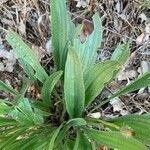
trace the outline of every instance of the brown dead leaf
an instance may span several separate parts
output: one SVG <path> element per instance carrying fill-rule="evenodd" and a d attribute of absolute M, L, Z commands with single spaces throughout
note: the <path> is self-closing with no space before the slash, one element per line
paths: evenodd
<path fill-rule="evenodd" d="M 144 39 L 144 33 L 141 34 L 141 35 L 137 37 L 136 42 L 137 45 L 141 45 Z"/>
<path fill-rule="evenodd" d="M 102 145 L 99 145 L 97 149 L 98 150 L 106 150 L 106 147 Z"/>
<path fill-rule="evenodd" d="M 86 39 L 86 37 L 92 33 L 94 28 L 93 23 L 91 23 L 91 22 L 87 20 L 83 20 L 82 25 L 83 23 L 83 25 L 80 35 L 80 39 L 81 43 L 84 43 Z"/>

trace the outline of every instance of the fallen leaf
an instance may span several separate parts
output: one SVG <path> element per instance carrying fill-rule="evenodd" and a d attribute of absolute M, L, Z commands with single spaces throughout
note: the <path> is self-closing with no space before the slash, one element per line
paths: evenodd
<path fill-rule="evenodd" d="M 101 117 L 102 116 L 100 112 L 96 112 L 94 113 L 90 113 L 88 116 L 92 118 L 97 118 L 97 119 Z"/>
<path fill-rule="evenodd" d="M 82 28 L 80 35 L 80 39 L 81 43 L 84 43 L 86 39 L 86 37 L 92 33 L 94 28 L 93 23 L 91 23 L 91 22 L 87 20 L 83 20 L 82 25 L 83 23 Z"/>
<path fill-rule="evenodd" d="M 121 115 L 123 116 L 128 114 L 129 112 L 128 111 L 123 109 L 124 104 L 123 103 L 119 98 L 115 98 L 109 103 L 112 105 L 114 113 L 115 112 L 117 112 L 115 111 L 120 112 Z"/>
<path fill-rule="evenodd" d="M 88 6 L 90 0 L 74 0 L 78 2 L 77 3 L 76 7 L 80 7 L 79 8 L 81 7 L 84 8 Z"/>
<path fill-rule="evenodd" d="M 136 42 L 137 45 L 141 45 L 144 39 L 144 33 L 141 34 L 141 35 L 137 37 Z"/>

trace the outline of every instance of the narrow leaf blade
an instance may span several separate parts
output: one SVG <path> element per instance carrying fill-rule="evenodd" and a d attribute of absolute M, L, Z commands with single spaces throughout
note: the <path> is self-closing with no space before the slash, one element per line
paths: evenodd
<path fill-rule="evenodd" d="M 51 92 L 52 92 L 54 87 L 62 75 L 63 72 L 61 71 L 57 71 L 59 72 L 56 72 L 52 74 L 48 77 L 47 78 L 43 85 L 41 93 L 41 97 L 44 103 L 44 104 L 52 106 L 52 104 L 50 100 L 50 98 Z"/>
<path fill-rule="evenodd" d="M 70 126 L 75 126 L 73 127 L 78 126 L 85 126 L 86 125 L 86 121 L 82 118 L 73 118 L 75 119 L 71 119 L 66 123 Z"/>
<path fill-rule="evenodd" d="M 105 145 L 111 148 L 116 148 L 122 150 L 145 150 L 147 149 L 145 145 L 138 141 L 133 138 L 129 138 L 125 136 L 118 132 L 112 131 L 99 131 L 92 129 L 86 129 L 85 132 L 87 133 L 88 137 L 100 144 Z"/>
<path fill-rule="evenodd" d="M 44 82 L 47 76 L 47 74 L 43 68 L 40 64 L 38 60 L 38 58 L 33 51 L 28 45 L 24 43 L 22 39 L 20 38 L 18 34 L 12 31 L 9 31 L 6 36 L 6 39 L 15 51 L 16 55 L 18 59 L 21 59 L 20 63 L 22 61 L 24 61 L 24 64 L 23 65 L 27 63 L 30 64 L 35 71 L 36 72 L 35 75 L 41 82 Z"/>
<path fill-rule="evenodd" d="M 128 127 L 132 129 L 133 131 L 134 133 L 135 131 L 135 138 L 136 138 L 147 144 L 150 144 L 150 114 L 145 114 L 147 115 L 131 115 L 120 117 L 110 120 L 110 122 L 115 123 L 117 125 L 119 125 L 123 127 Z"/>
<path fill-rule="evenodd" d="M 150 73 L 148 72 L 144 74 L 134 81 L 128 85 L 122 88 L 112 95 L 109 99 L 109 100 L 115 97 L 117 97 L 127 93 L 133 92 L 141 88 L 145 87 L 150 86 Z"/>
<path fill-rule="evenodd" d="M 92 34 L 88 36 L 85 42 L 83 43 L 81 43 L 79 39 L 75 39 L 74 42 L 74 48 L 79 56 L 80 59 L 82 64 L 83 70 L 83 72 L 85 72 L 94 65 L 96 60 L 97 54 L 97 49 L 100 47 L 102 39 L 102 23 L 100 18 L 97 12 L 93 17 L 94 26 L 94 30 Z"/>
<path fill-rule="evenodd" d="M 17 125 L 17 122 L 15 120 L 7 118 L 1 117 L 0 118 L 0 126 L 6 126 L 4 127 L 9 126 Z"/>
<path fill-rule="evenodd" d="M 51 138 L 49 146 L 49 150 L 53 150 L 55 141 L 63 125 L 61 124 L 54 132 Z"/>
<path fill-rule="evenodd" d="M 77 136 L 74 148 L 73 150 L 84 150 L 86 147 L 86 150 L 92 150 L 92 147 L 90 142 L 88 138 L 87 139 L 87 135 L 86 137 L 83 133 L 79 132 L 77 135 Z"/>
<path fill-rule="evenodd" d="M 86 95 L 86 99 L 85 104 L 86 106 L 90 104 L 100 92 L 101 92 L 105 85 L 106 84 L 111 80 L 112 80 L 116 72 L 120 69 L 120 64 L 119 66 L 118 62 L 109 60 L 109 61 L 99 63 L 95 65 L 92 69 L 88 71 L 84 79 L 85 83 Z"/>
<path fill-rule="evenodd" d="M 83 110 L 84 106 L 85 96 L 85 92 L 83 78 L 83 74 L 81 66 L 80 61 L 75 51 L 70 49 L 70 51 L 68 51 L 68 55 L 66 63 L 65 72 L 64 82 L 64 86 L 65 100 L 67 112 L 68 112 L 71 118 L 81 117 L 80 116 Z"/>
<path fill-rule="evenodd" d="M 113 53 L 111 59 L 112 60 L 118 61 L 120 64 L 124 65 L 128 58 L 129 58 L 129 53 L 130 55 L 129 50 L 129 42 L 123 44 L 119 44 L 118 46 Z"/>
<path fill-rule="evenodd" d="M 67 49 L 68 42 L 72 40 L 73 36 L 74 25 L 70 22 L 70 19 L 67 13 L 67 9 L 66 7 L 65 0 L 51 0 L 51 24 L 52 40 L 52 44 L 54 51 L 53 50 L 55 62 L 58 70 L 62 70 L 64 69 L 67 56 L 68 48 Z"/>
<path fill-rule="evenodd" d="M 0 82 L 0 90 L 4 90 L 2 91 L 10 93 L 13 95 L 18 95 L 19 94 L 18 91 L 17 91 L 10 86 L 1 81 Z"/>

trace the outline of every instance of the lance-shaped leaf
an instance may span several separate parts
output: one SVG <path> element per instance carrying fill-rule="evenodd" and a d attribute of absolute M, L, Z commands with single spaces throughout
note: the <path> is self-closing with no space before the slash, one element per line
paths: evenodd
<path fill-rule="evenodd" d="M 125 65 L 125 63 L 129 57 L 129 53 L 130 55 L 129 50 L 129 42 L 123 44 L 119 44 L 115 50 L 112 55 L 111 60 L 115 60 L 119 62 L 119 63 L 123 65 L 124 63 Z"/>
<path fill-rule="evenodd" d="M 38 57 L 37 56 L 31 48 L 30 50 L 30 48 L 27 44 L 26 45 L 23 41 L 19 36 L 18 34 L 12 31 L 9 31 L 6 36 L 6 39 L 15 51 L 15 53 L 18 59 L 22 59 L 21 60 L 20 62 L 24 61 L 24 64 L 23 65 L 28 63 L 35 71 L 35 76 L 42 82 L 44 82 L 46 80 L 47 74 L 43 68 L 40 64 L 38 60 Z"/>
<path fill-rule="evenodd" d="M 52 92 L 54 87 L 60 78 L 63 72 L 61 71 L 57 71 L 59 72 L 56 72 L 52 74 L 48 77 L 47 78 L 45 82 L 44 83 L 44 84 L 42 88 L 41 95 L 42 101 L 43 99 L 44 104 L 52 106 L 52 104 L 50 100 L 51 92 Z"/>
<path fill-rule="evenodd" d="M 7 118 L 1 117 L 0 118 L 0 128 L 2 126 L 6 126 L 4 127 L 9 126 L 17 125 L 17 122 L 15 120 Z"/>
<path fill-rule="evenodd" d="M 11 93 L 13 96 L 14 94 L 14 96 L 19 94 L 18 91 L 17 91 L 11 87 L 11 86 L 4 83 L 5 82 L 0 81 L 0 90 L 4 91 L 5 92 Z"/>
<path fill-rule="evenodd" d="M 36 76 L 35 78 L 35 73 L 33 69 L 30 64 L 21 59 L 19 59 L 19 63 L 23 65 L 22 66 L 24 70 L 24 71 L 28 76 L 30 79 L 36 83 L 37 81 Z"/>
<path fill-rule="evenodd" d="M 54 148 L 54 144 L 57 137 L 63 125 L 62 123 L 54 132 L 50 140 L 49 146 L 48 150 L 53 150 Z"/>
<path fill-rule="evenodd" d="M 53 52 L 56 65 L 58 70 L 63 70 L 64 68 L 67 55 L 68 48 L 67 47 L 69 41 L 73 41 L 72 40 L 74 33 L 74 28 L 75 28 L 73 24 L 72 25 L 71 20 L 69 17 L 67 13 L 67 9 L 66 7 L 65 0 L 51 0 L 50 4 L 51 16 L 51 25 L 52 41 L 52 45 L 54 50 Z"/>
<path fill-rule="evenodd" d="M 12 108 L 13 107 L 9 106 L 2 101 L 0 101 L 0 115 L 8 114 L 11 110 L 12 112 Z"/>
<path fill-rule="evenodd" d="M 140 77 L 128 85 L 122 88 L 112 95 L 109 99 L 109 100 L 115 97 L 117 97 L 127 93 L 133 92 L 144 87 L 150 86 L 150 73 L 148 72 L 144 74 Z"/>
<path fill-rule="evenodd" d="M 43 117 L 39 110 L 36 108 L 33 109 L 30 104 L 27 98 L 22 98 L 20 102 L 10 114 L 12 117 L 14 119 L 22 125 L 30 126 L 34 125 L 38 125 L 42 124 L 44 120 L 43 121 Z"/>
<path fill-rule="evenodd" d="M 82 118 L 72 118 L 74 119 L 70 119 L 67 123 L 67 125 L 71 126 L 75 126 L 73 127 L 78 126 L 85 126 L 86 125 L 86 121 Z"/>
<path fill-rule="evenodd" d="M 83 77 L 83 73 L 80 61 L 78 57 L 78 56 L 74 50 L 70 49 L 68 52 L 68 53 L 65 70 L 64 85 L 65 100 L 67 112 L 68 112 L 71 118 L 80 117 L 81 114 L 83 110 L 84 106 L 85 97 L 85 93 Z"/>
<path fill-rule="evenodd" d="M 120 117 L 110 120 L 110 122 L 115 123 L 117 125 L 124 127 L 128 127 L 132 129 L 135 134 L 135 138 L 136 138 L 143 142 L 147 144 L 150 144 L 150 114 L 145 114 L 147 115 L 131 115 Z"/>
<path fill-rule="evenodd" d="M 120 150 L 145 150 L 147 149 L 145 145 L 142 143 L 131 137 L 127 137 L 124 135 L 118 132 L 114 131 L 99 131 L 92 129 L 87 129 L 89 128 L 85 129 L 85 132 L 90 139 L 95 141 L 100 144 L 108 146 L 110 148 L 116 148 Z"/>
<path fill-rule="evenodd" d="M 6 136 L 4 140 L 3 139 L 1 143 L 0 141 L 0 148 L 1 150 L 5 149 L 6 146 L 11 145 L 14 141 L 15 143 L 15 141 L 18 137 L 22 136 L 22 133 L 23 135 L 26 130 L 26 128 L 24 127 L 20 128 L 18 128 L 13 134 Z"/>
<path fill-rule="evenodd" d="M 140 77 L 128 85 L 124 87 L 123 87 L 112 95 L 106 100 L 102 102 L 102 103 L 98 105 L 93 109 L 92 109 L 91 113 L 92 112 L 98 108 L 102 106 L 112 100 L 113 100 L 113 98 L 123 95 L 128 93 L 133 92 L 144 87 L 150 86 L 150 73 L 148 72 L 144 74 Z"/>
<path fill-rule="evenodd" d="M 88 138 L 87 139 L 87 135 L 86 137 L 83 133 L 79 132 L 77 134 L 76 141 L 74 147 L 74 149 L 72 150 L 84 150 L 86 147 L 86 150 L 92 150 L 92 147 L 90 142 Z"/>
<path fill-rule="evenodd" d="M 120 66 L 118 62 L 109 60 L 108 61 L 102 62 L 95 65 L 92 69 L 88 71 L 84 79 L 85 83 L 86 96 L 85 101 L 85 105 L 89 105 L 102 90 L 107 83 L 113 78 L 115 74 L 118 70 L 119 68 L 120 70 Z"/>
<path fill-rule="evenodd" d="M 77 52 L 77 54 L 78 54 L 82 64 L 83 70 L 85 72 L 94 65 L 95 61 L 96 61 L 97 53 L 97 49 L 100 47 L 102 39 L 102 25 L 101 20 L 97 12 L 93 17 L 94 26 L 94 30 L 92 34 L 88 36 L 85 42 L 83 43 L 81 43 L 79 39 L 75 39 L 74 42 L 74 48 Z"/>

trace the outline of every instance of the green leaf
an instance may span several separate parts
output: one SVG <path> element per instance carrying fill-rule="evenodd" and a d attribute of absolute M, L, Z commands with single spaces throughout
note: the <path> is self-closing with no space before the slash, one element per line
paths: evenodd
<path fill-rule="evenodd" d="M 85 72 L 91 68 L 95 63 L 97 55 L 97 49 L 100 47 L 102 39 L 102 23 L 100 18 L 97 12 L 93 17 L 94 26 L 94 30 L 92 34 L 88 36 L 85 42 L 83 43 L 82 43 L 79 41 L 81 40 L 76 38 L 74 41 L 74 48 L 79 56 L 83 68 L 83 72 Z"/>
<path fill-rule="evenodd" d="M 150 144 L 150 114 L 145 114 L 147 115 L 129 115 L 121 117 L 120 117 L 110 120 L 110 122 L 115 123 L 117 125 L 124 127 L 129 127 L 129 129 L 131 128 L 135 134 L 135 138 L 136 138 L 143 142 L 143 143 Z"/>
<path fill-rule="evenodd" d="M 0 143 L 0 149 L 5 149 L 5 146 L 10 145 L 20 136 L 26 131 L 26 128 L 19 128 L 18 130 L 13 133 L 13 135 L 10 135 L 6 137 L 6 139 L 1 142 Z"/>
<path fill-rule="evenodd" d="M 64 70 L 66 60 L 67 56 L 68 49 L 67 46 L 69 41 L 72 41 L 73 36 L 74 32 L 74 26 L 71 22 L 69 17 L 67 13 L 67 9 L 66 7 L 65 0 L 51 0 L 50 4 L 51 16 L 51 25 L 52 41 L 52 45 L 54 50 L 53 52 L 56 65 L 58 70 Z"/>
<path fill-rule="evenodd" d="M 22 85 L 21 89 L 19 93 L 20 95 L 24 96 L 27 91 L 27 90 L 32 83 L 31 80 L 27 79 L 29 78 L 23 77 L 22 80 L 23 78 Z"/>
<path fill-rule="evenodd" d="M 43 102 L 43 101 L 38 100 L 40 101 L 35 101 L 34 98 L 31 102 L 31 106 L 39 109 L 44 111 L 49 112 L 49 108 L 46 103 L 45 105 Z"/>
<path fill-rule="evenodd" d="M 55 142 L 56 145 L 59 145 L 65 138 L 68 133 L 67 131 L 71 128 L 66 124 L 65 124 L 60 131 Z"/>
<path fill-rule="evenodd" d="M 48 130 L 44 128 L 36 131 L 34 131 L 29 135 L 25 137 L 27 138 L 21 137 L 11 144 L 11 148 L 8 144 L 7 148 L 5 145 L 5 150 L 10 150 L 8 149 L 14 150 L 18 150 L 16 149 L 23 150 L 28 150 L 26 149 L 33 150 L 39 150 L 43 149 L 46 150 L 48 149 L 49 139 L 50 139 L 54 129 L 52 130 Z"/>
<path fill-rule="evenodd" d="M 104 101 L 100 104 L 98 105 L 93 109 L 92 110 L 91 112 L 93 112 L 93 111 L 107 103 L 114 98 L 128 93 L 133 92 L 144 87 L 150 86 L 150 74 L 149 72 L 144 74 L 143 75 L 128 85 L 122 88 L 109 97 L 108 99 Z"/>
<path fill-rule="evenodd" d="M 52 102 L 50 100 L 51 92 L 52 92 L 54 87 L 62 75 L 63 72 L 62 71 L 58 71 L 52 74 L 48 77 L 47 78 L 43 85 L 41 93 L 41 97 L 44 103 L 44 104 L 52 106 Z"/>
<path fill-rule="evenodd" d="M 67 138 L 65 141 L 64 145 L 63 150 L 73 150 L 75 143 L 75 141 L 71 139 Z"/>
<path fill-rule="evenodd" d="M 127 93 L 133 92 L 144 87 L 150 86 L 150 73 L 148 72 L 144 74 L 134 81 L 128 85 L 122 88 L 112 95 L 109 99 L 109 100 L 115 97 L 117 97 Z"/>
<path fill-rule="evenodd" d="M 11 107 L 4 103 L 5 102 L 0 101 L 0 115 L 8 114 L 12 109 Z"/>
<path fill-rule="evenodd" d="M 73 127 L 78 126 L 85 126 L 86 125 L 86 121 L 82 118 L 73 118 L 75 119 L 71 119 L 66 123 L 70 126 L 75 126 Z"/>
<path fill-rule="evenodd" d="M 2 91 L 10 93 L 15 96 L 19 94 L 18 91 L 17 91 L 11 87 L 11 86 L 4 83 L 5 82 L 0 81 L 0 90 L 4 90 Z"/>
<path fill-rule="evenodd" d="M 22 98 L 18 106 L 16 106 L 14 110 L 11 112 L 11 116 L 22 125 L 30 126 L 34 125 L 38 125 L 42 124 L 44 120 L 43 119 L 42 114 L 41 116 L 39 111 L 38 113 L 38 109 L 35 108 L 33 109 L 30 104 L 27 98 Z"/>
<path fill-rule="evenodd" d="M 64 85 L 65 100 L 67 112 L 68 112 L 70 117 L 73 118 L 80 117 L 84 107 L 85 95 L 84 83 L 83 78 L 83 74 L 81 66 L 80 61 L 75 51 L 71 49 L 68 52 L 68 56 L 67 58 L 65 70 Z"/>
<path fill-rule="evenodd" d="M 20 64 L 22 64 L 22 66 L 25 72 L 31 80 L 36 82 L 37 80 L 35 76 L 34 70 L 33 69 L 30 64 L 25 61 L 24 60 L 20 58 L 19 61 Z"/>
<path fill-rule="evenodd" d="M 109 61 L 101 62 L 95 65 L 92 69 L 88 71 L 84 79 L 85 83 L 86 96 L 85 101 L 86 99 L 85 104 L 86 106 L 90 104 L 101 91 L 102 91 L 106 84 L 112 80 L 116 72 L 120 69 L 120 64 L 119 66 L 118 62 L 114 61 L 108 60 Z"/>
<path fill-rule="evenodd" d="M 147 149 L 145 145 L 133 138 L 124 136 L 124 135 L 118 132 L 114 131 L 99 131 L 92 129 L 88 129 L 88 128 L 84 130 L 87 135 L 90 139 L 95 141 L 100 144 L 108 146 L 110 148 L 116 148 L 120 150 L 145 150 Z"/>
<path fill-rule="evenodd" d="M 38 60 L 38 57 L 34 52 L 28 45 L 24 43 L 22 39 L 20 38 L 18 34 L 12 31 L 9 31 L 6 36 L 6 39 L 15 51 L 16 55 L 18 59 L 22 59 L 21 60 L 20 62 L 24 61 L 23 65 L 28 63 L 29 64 L 30 64 L 36 73 L 35 74 L 36 77 L 42 82 L 44 82 L 46 79 L 48 75 L 47 74 L 43 68 L 40 64 Z"/>
<path fill-rule="evenodd" d="M 118 61 L 120 64 L 124 65 L 127 60 L 128 59 L 130 54 L 129 51 L 129 44 L 130 44 L 128 41 L 127 43 L 121 44 L 118 45 L 118 46 L 113 53 L 111 59 L 112 60 Z"/>
<path fill-rule="evenodd" d="M 75 145 L 73 150 L 85 150 L 86 147 L 86 150 L 92 150 L 92 147 L 90 142 L 88 138 L 86 138 L 88 137 L 83 134 L 84 133 L 78 132 L 76 139 Z"/>
<path fill-rule="evenodd" d="M 62 123 L 54 132 L 52 136 L 50 141 L 49 148 L 47 149 L 52 150 L 53 150 L 55 141 L 63 125 Z"/>
<path fill-rule="evenodd" d="M 1 117 L 0 118 L 0 127 L 3 126 L 10 126 L 17 125 L 17 122 L 15 120 L 7 118 Z"/>

